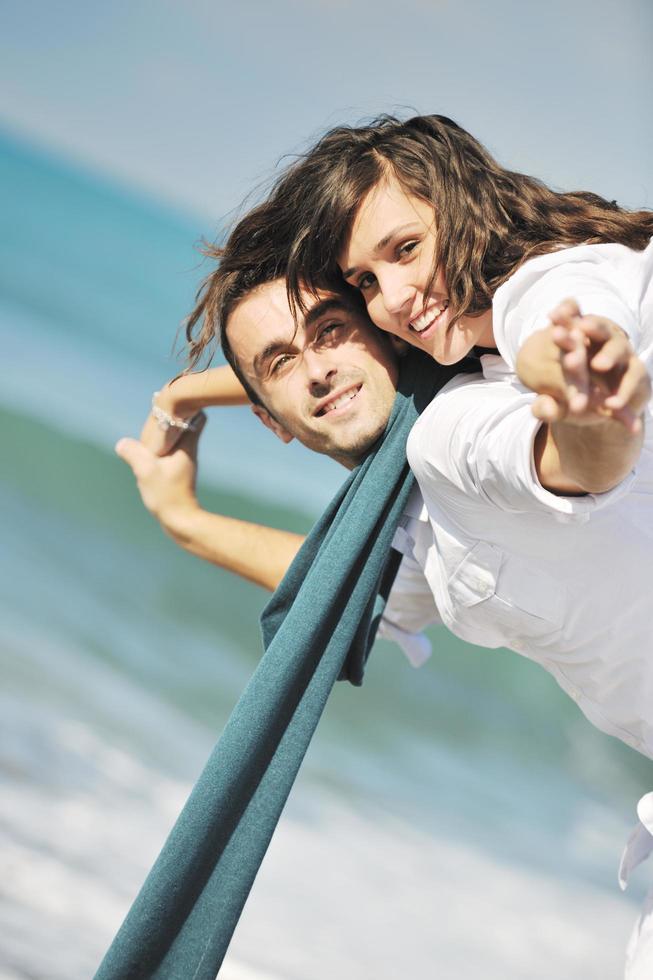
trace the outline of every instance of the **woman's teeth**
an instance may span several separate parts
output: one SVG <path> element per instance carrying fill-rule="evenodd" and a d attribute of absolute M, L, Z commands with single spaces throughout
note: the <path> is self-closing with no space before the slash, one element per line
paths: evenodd
<path fill-rule="evenodd" d="M 439 306 L 430 307 L 428 311 L 409 323 L 409 328 L 415 332 L 420 333 L 427 329 L 449 306 L 448 299 Z"/>

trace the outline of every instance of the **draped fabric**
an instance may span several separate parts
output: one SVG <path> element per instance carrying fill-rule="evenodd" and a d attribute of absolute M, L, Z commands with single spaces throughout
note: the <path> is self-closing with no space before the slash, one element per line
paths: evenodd
<path fill-rule="evenodd" d="M 359 686 L 397 561 L 390 545 L 413 483 L 405 455 L 406 441 L 415 418 L 453 373 L 413 350 L 402 362 L 396 401 L 383 439 L 351 474 L 308 537 L 262 615 L 264 653 L 152 869 L 96 974 L 96 980 L 141 980 L 152 977 L 179 980 L 215 980 L 249 892 L 332 687 L 339 677 Z"/>

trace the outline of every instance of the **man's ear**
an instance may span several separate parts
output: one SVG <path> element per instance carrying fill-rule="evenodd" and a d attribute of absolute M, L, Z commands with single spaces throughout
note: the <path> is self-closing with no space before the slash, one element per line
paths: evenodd
<path fill-rule="evenodd" d="M 253 412 L 267 428 L 271 430 L 280 440 L 286 444 L 293 440 L 294 436 L 286 430 L 284 426 L 280 423 L 263 407 L 259 405 L 252 405 L 251 407 Z"/>

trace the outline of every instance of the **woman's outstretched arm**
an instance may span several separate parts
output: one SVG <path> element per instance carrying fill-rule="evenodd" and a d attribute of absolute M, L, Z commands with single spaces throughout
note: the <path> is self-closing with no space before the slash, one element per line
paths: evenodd
<path fill-rule="evenodd" d="M 604 492 L 613 488 L 629 473 L 638 459 L 644 437 L 643 414 L 651 396 L 651 383 L 645 365 L 636 355 L 623 331 L 606 318 L 583 316 L 575 303 L 568 299 L 551 314 L 551 326 L 530 336 L 519 352 L 517 370 L 520 380 L 539 395 L 533 404 L 533 413 L 544 423 L 535 440 L 535 463 L 540 481 L 546 489 L 563 494 Z"/>

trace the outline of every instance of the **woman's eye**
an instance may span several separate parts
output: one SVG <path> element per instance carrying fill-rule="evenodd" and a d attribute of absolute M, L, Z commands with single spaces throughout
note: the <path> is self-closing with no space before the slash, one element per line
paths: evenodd
<path fill-rule="evenodd" d="M 417 246 L 419 242 L 415 241 L 412 241 L 405 244 L 398 249 L 398 256 L 401 258 L 410 255 Z"/>
<path fill-rule="evenodd" d="M 370 273 L 366 273 L 361 276 L 357 282 L 356 285 L 359 290 L 364 291 L 369 288 L 374 284 L 375 280 L 374 275 Z"/>

